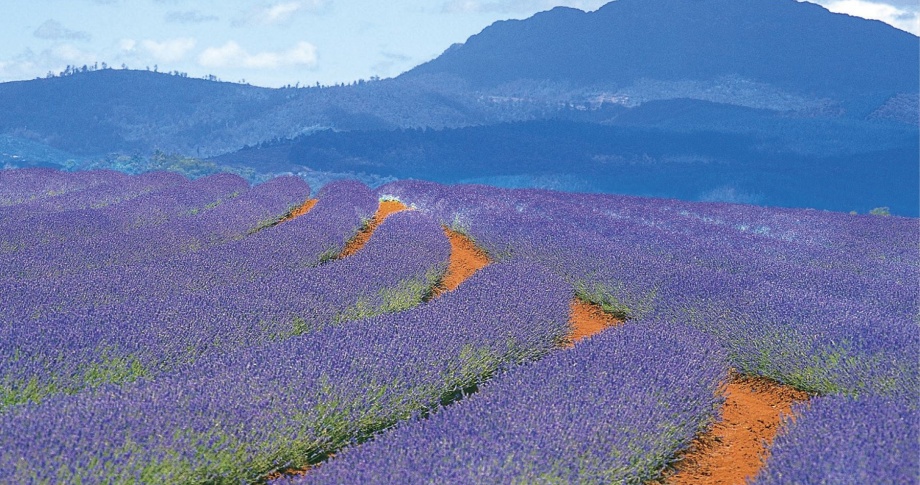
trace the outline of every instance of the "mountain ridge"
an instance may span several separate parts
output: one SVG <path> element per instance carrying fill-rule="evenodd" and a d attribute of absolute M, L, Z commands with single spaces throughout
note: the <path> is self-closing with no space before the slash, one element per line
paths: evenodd
<path fill-rule="evenodd" d="M 212 156 L 269 140 L 327 128 L 344 130 L 416 128 L 453 128 L 565 116 L 568 109 L 596 109 L 608 103 L 633 107 L 653 100 L 689 98 L 761 109 L 796 112 L 806 116 L 865 118 L 880 110 L 880 116 L 909 121 L 913 117 L 904 114 L 920 84 L 920 44 L 917 37 L 881 23 L 832 13 L 818 5 L 790 0 L 616 0 L 591 13 L 561 6 L 525 19 L 496 22 L 440 56 L 397 77 L 369 83 L 306 89 L 271 89 L 139 71 L 102 70 L 58 78 L 0 84 L 0 134 L 20 136 L 81 155 L 115 152 L 147 152 L 158 149 L 192 155 Z M 894 103 L 895 112 L 881 108 L 892 99 L 907 94 L 907 102 Z"/>
<path fill-rule="evenodd" d="M 874 88 L 893 93 L 917 91 L 917 62 L 916 50 L 918 37 L 880 22 L 831 13 L 819 5 L 791 0 L 642 0 L 616 0 L 591 13 L 560 7 L 521 21 L 495 22 L 460 46 L 403 74 L 408 77 L 431 73 L 451 73 L 481 88 L 493 87 L 517 78 L 562 79 L 591 84 L 597 82 L 616 83 L 633 82 L 640 78 L 675 80 L 686 78 L 703 79 L 732 74 L 824 94 L 832 91 Z M 565 32 L 568 37 L 553 35 Z"/>

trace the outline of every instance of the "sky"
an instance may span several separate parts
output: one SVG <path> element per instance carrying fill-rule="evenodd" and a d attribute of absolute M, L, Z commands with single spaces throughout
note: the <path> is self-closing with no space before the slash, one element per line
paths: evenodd
<path fill-rule="evenodd" d="M 67 65 L 93 65 L 182 72 L 196 78 L 212 74 L 223 80 L 271 87 L 347 83 L 360 79 L 392 77 L 436 57 L 454 43 L 462 42 L 497 20 L 526 17 L 558 5 L 594 11 L 609 0 L 125 0 L 3 0 L 0 34 L 0 82 L 32 79 L 63 71 Z M 901 29 L 920 35 L 920 7 L 917 0 L 815 0 L 832 11 L 884 21 Z"/>

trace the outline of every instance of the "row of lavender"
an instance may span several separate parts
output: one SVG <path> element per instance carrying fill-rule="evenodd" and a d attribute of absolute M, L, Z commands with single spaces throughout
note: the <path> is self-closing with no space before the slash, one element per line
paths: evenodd
<path fill-rule="evenodd" d="M 56 278 L 81 273 L 102 267 L 157 260 L 203 249 L 242 237 L 269 221 L 275 220 L 292 206 L 301 202 L 309 195 L 309 187 L 295 179 L 278 179 L 250 190 L 243 179 L 230 175 L 221 175 L 179 184 L 103 208 L 34 213 L 28 204 L 1 209 L 5 259 L 0 267 L 1 273 L 20 280 Z"/>
<path fill-rule="evenodd" d="M 540 361 L 508 371 L 485 385 L 474 395 L 425 419 L 410 421 L 366 444 L 345 450 L 327 464 L 301 478 L 278 480 L 284 483 L 645 483 L 658 477 L 677 451 L 683 448 L 712 421 L 719 408 L 719 387 L 728 374 L 727 361 L 717 342 L 686 326 L 645 320 L 614 329 Z"/>
<path fill-rule="evenodd" d="M 0 208 L 19 206 L 27 207 L 32 212 L 58 212 L 78 209 L 99 208 L 125 201 L 159 190 L 187 182 L 186 178 L 174 173 L 157 172 L 134 176 L 112 171 L 91 171 L 71 173 L 48 169 L 27 169 L 23 170 L 0 170 Z"/>
<path fill-rule="evenodd" d="M 544 191 L 513 191 L 473 186 L 454 188 L 418 182 L 405 182 L 380 188 L 381 193 L 396 195 L 466 232 L 495 256 L 540 261 L 571 282 L 586 298 L 631 316 L 656 316 L 688 321 L 718 338 L 731 353 L 734 364 L 743 372 L 767 376 L 803 389 L 824 393 L 863 394 L 903 394 L 919 387 L 915 351 L 920 345 L 916 319 L 920 293 L 917 283 L 920 273 L 915 220 L 751 207 L 610 196 L 562 194 Z"/>
<path fill-rule="evenodd" d="M 111 254 L 93 247 L 110 248 L 113 254 L 146 251 L 160 241 L 196 233 L 196 222 L 210 223 L 215 230 L 225 227 L 219 221 L 244 221 L 238 228 L 258 227 L 266 200 L 303 200 L 310 190 L 296 178 L 275 179 L 212 208 L 217 218 L 203 212 L 186 217 L 186 206 L 174 207 L 195 196 L 175 197 L 154 192 L 87 214 L 82 220 L 100 219 L 83 227 L 99 227 L 82 250 L 43 254 L 34 267 L 53 264 L 62 268 L 90 267 L 55 277 L 20 277 L 4 272 L 0 282 L 0 356 L 0 404 L 7 406 L 113 382 L 117 383 L 155 376 L 211 354 L 298 335 L 338 322 L 411 307 L 423 299 L 443 270 L 450 249 L 437 223 L 418 213 L 396 215 L 381 226 L 366 248 L 354 256 L 324 265 L 318 264 L 341 251 L 345 243 L 376 207 L 376 197 L 363 185 L 349 182 L 328 185 L 319 195 L 320 202 L 306 216 L 198 250 L 160 254 L 156 257 L 108 263 Z M 102 230 L 127 212 L 137 216 L 157 211 L 173 214 L 151 228 L 107 233 Z M 228 185 L 218 177 L 177 185 L 186 189 Z M 35 256 L 33 251 L 23 250 L 10 254 L 9 267 Z M 61 233 L 70 231 L 64 222 L 69 212 L 43 211 L 44 216 L 61 214 Z M 271 218 L 276 221 L 293 205 L 289 202 Z M 221 207 L 233 208 L 225 217 L 220 214 Z M 224 189 L 194 203 L 202 204 Z M 245 217 L 240 215 L 248 207 L 256 208 Z M 147 237 L 130 237 L 139 231 Z"/>
<path fill-rule="evenodd" d="M 800 417 L 778 441 L 778 451 L 761 478 L 768 483 L 795 483 L 843 479 L 851 484 L 870 476 L 878 483 L 908 483 L 920 468 L 917 440 L 920 424 L 916 418 L 918 382 L 917 284 L 916 221 L 896 218 L 857 217 L 841 214 L 605 196 L 563 194 L 541 191 L 512 191 L 483 187 L 449 187 L 417 182 L 402 182 L 381 188 L 379 193 L 399 197 L 467 233 L 499 259 L 537 261 L 564 277 L 583 297 L 634 318 L 685 322 L 719 342 L 736 370 L 766 376 L 829 396 L 818 399 L 814 408 L 799 408 Z M 408 446 L 411 440 L 436 443 L 445 439 L 446 428 L 484 411 L 471 402 L 469 410 L 457 411 L 435 424 L 422 424 L 381 440 L 385 444 L 343 455 L 342 463 L 307 480 L 333 481 L 352 476 L 382 481 L 413 463 L 438 474 L 446 470 L 417 455 L 425 446 Z M 516 420 L 566 403 L 553 398 L 527 411 L 488 397 L 489 416 L 517 410 Z M 536 467 L 536 479 L 586 477 L 597 475 L 567 475 Z M 445 473 L 468 473 L 470 468 L 458 463 Z M 393 461 L 397 466 L 371 472 L 373 466 Z M 614 459 L 605 461 L 609 474 L 619 470 Z M 864 434 L 848 435 L 851 420 Z M 500 447 L 484 447 L 483 455 L 504 450 Z M 550 383 L 556 375 L 550 371 L 539 378 Z M 833 442 L 838 450 L 830 452 L 821 448 Z M 411 451 L 386 451 L 398 444 Z M 469 437 L 471 446 L 486 446 Z M 640 480 L 641 474 L 632 474 L 630 480 Z M 814 459 L 827 464 L 816 468 Z"/>
<path fill-rule="evenodd" d="M 569 292 L 563 281 L 533 266 L 502 263 L 485 269 L 455 292 L 411 310 L 331 326 L 290 339 L 211 354 L 173 372 L 120 386 L 108 385 L 73 395 L 56 395 L 39 404 L 18 406 L 0 417 L 0 483 L 238 483 L 256 480 L 273 470 L 307 465 L 346 445 L 356 443 L 397 422 L 424 413 L 504 368 L 541 357 L 560 343 L 566 334 Z"/>

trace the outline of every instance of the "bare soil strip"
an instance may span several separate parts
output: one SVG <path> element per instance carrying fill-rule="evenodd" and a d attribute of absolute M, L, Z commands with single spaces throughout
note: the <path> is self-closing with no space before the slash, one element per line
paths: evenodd
<path fill-rule="evenodd" d="M 284 223 L 307 214 L 317 203 L 319 199 L 309 199 L 300 206 L 291 211 L 290 213 L 281 219 L 278 223 Z"/>
<path fill-rule="evenodd" d="M 321 465 L 323 463 L 321 462 L 302 469 L 291 469 L 273 472 L 266 476 L 260 483 L 266 483 L 285 477 L 305 476 L 311 470 Z M 327 456 L 326 460 L 330 459 L 335 455 L 331 454 Z"/>
<path fill-rule="evenodd" d="M 770 447 L 779 429 L 783 415 L 792 415 L 791 408 L 794 403 L 808 400 L 810 396 L 805 392 L 762 378 L 735 375 L 727 385 L 724 392 L 725 402 L 722 409 L 722 421 L 717 423 L 706 433 L 697 437 L 689 451 L 681 457 L 674 472 L 658 482 L 668 485 L 686 485 L 707 484 L 718 485 L 745 484 L 747 480 L 756 476 L 768 457 Z"/>
<path fill-rule="evenodd" d="M 250 235 L 275 226 L 285 223 L 309 213 L 317 203 L 319 199 L 308 199 L 302 204 L 292 209 L 286 214 L 279 219 L 266 224 L 261 224 L 250 230 L 248 234 Z"/>
<path fill-rule="evenodd" d="M 480 248 L 468 237 L 460 233 L 445 227 L 443 229 L 450 242 L 451 249 L 447 271 L 439 285 L 433 290 L 432 299 L 454 290 L 478 271 L 488 265 L 491 261 L 486 253 Z"/>
<path fill-rule="evenodd" d="M 579 341 L 597 334 L 611 327 L 622 325 L 625 322 L 604 311 L 601 306 L 588 302 L 576 297 L 570 302 L 570 332 L 566 339 L 565 348 L 571 348 Z"/>
<path fill-rule="evenodd" d="M 368 241 L 377 227 L 389 216 L 395 213 L 408 210 L 407 206 L 401 202 L 393 200 L 384 200 L 379 203 L 378 209 L 375 214 L 354 238 L 349 241 L 339 256 L 339 258 L 344 258 L 353 255 L 363 247 Z"/>

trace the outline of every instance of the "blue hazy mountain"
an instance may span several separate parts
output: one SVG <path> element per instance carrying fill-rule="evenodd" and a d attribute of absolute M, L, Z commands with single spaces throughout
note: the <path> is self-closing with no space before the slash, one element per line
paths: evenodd
<path fill-rule="evenodd" d="M 601 124 L 575 120 L 541 120 L 438 130 L 355 131 L 345 132 L 326 131 L 265 144 L 218 157 L 215 161 L 232 166 L 263 166 L 278 171 L 312 171 L 364 174 L 382 180 L 388 177 L 425 179 L 448 183 L 483 183 L 508 187 L 535 187 L 574 191 L 603 192 L 792 207 L 808 207 L 828 210 L 865 212 L 884 205 L 899 215 L 918 215 L 919 144 L 916 128 L 905 125 L 858 122 L 851 120 L 788 119 L 772 113 L 693 100 L 668 100 L 648 103 L 642 107 L 620 111 L 613 122 Z M 662 111 L 684 113 L 678 121 L 659 117 Z M 710 123 L 697 123 L 707 115 L 719 115 Z M 721 123 L 745 128 L 730 130 Z"/>
<path fill-rule="evenodd" d="M 920 44 L 917 37 L 882 23 L 829 12 L 822 7 L 793 0 L 617 0 L 592 13 L 560 7 L 523 20 L 499 21 L 436 58 L 394 79 L 320 88 L 270 89 L 141 71 L 103 70 L 50 79 L 0 84 L 0 134 L 20 136 L 80 155 L 163 150 L 207 157 L 269 140 L 323 129 L 348 130 L 416 128 L 455 128 L 504 122 L 571 117 L 570 110 L 610 111 L 612 105 L 633 108 L 655 100 L 696 99 L 716 103 L 792 113 L 797 116 L 854 118 L 883 117 L 916 123 Z"/>
<path fill-rule="evenodd" d="M 829 12 L 816 4 L 787 0 L 616 0 L 591 13 L 561 6 L 528 19 L 497 22 L 461 44 L 448 49 L 443 55 L 408 72 L 403 76 L 448 75 L 462 79 L 475 89 L 488 90 L 524 80 L 552 81 L 569 86 L 596 86 L 624 88 L 651 81 L 670 83 L 689 80 L 716 83 L 733 79 L 762 84 L 777 91 L 813 99 L 845 100 L 875 95 L 885 97 L 904 92 L 917 92 L 920 73 L 917 37 L 883 23 Z"/>

